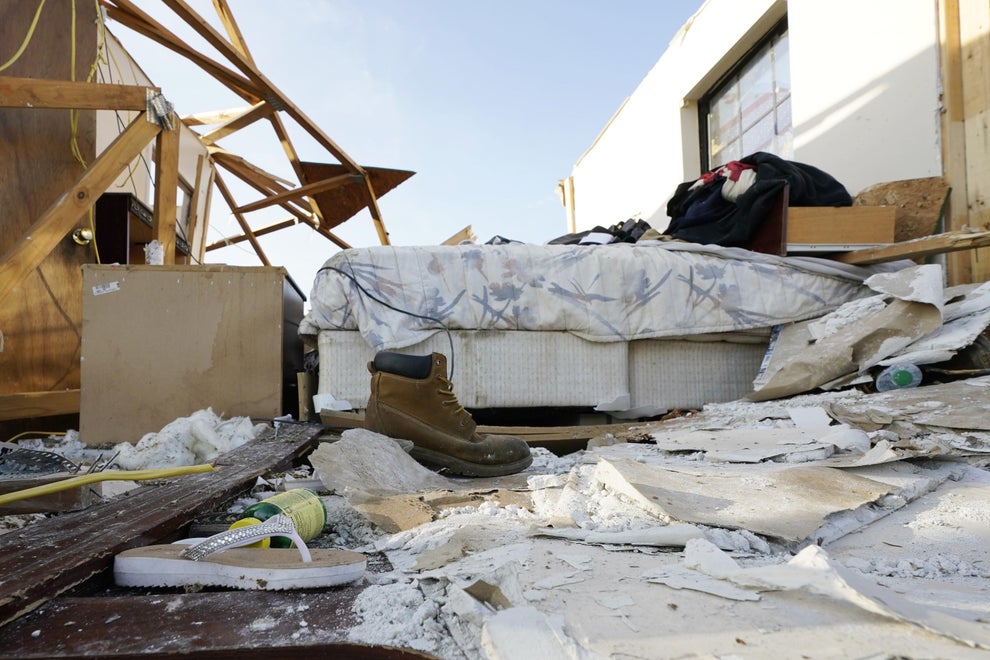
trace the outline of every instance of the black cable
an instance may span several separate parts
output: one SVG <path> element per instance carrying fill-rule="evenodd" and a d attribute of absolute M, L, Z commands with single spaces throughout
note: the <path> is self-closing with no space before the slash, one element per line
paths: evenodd
<path fill-rule="evenodd" d="M 417 314 L 407 310 L 399 308 L 377 297 L 364 288 L 363 286 L 353 274 L 332 266 L 324 266 L 319 269 L 316 274 L 326 270 L 330 270 L 338 273 L 350 279 L 364 295 L 380 304 L 400 313 L 416 318 L 433 322 L 439 325 L 445 332 L 448 338 L 450 349 L 450 365 L 448 377 L 453 382 L 454 366 L 454 347 L 451 332 L 445 323 L 441 320 L 437 318 L 429 316 Z"/>

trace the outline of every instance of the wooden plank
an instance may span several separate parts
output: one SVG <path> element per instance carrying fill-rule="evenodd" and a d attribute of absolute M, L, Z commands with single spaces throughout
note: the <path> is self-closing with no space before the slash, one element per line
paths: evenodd
<path fill-rule="evenodd" d="M 289 160 L 298 180 L 301 184 L 307 182 L 305 171 L 295 148 L 280 116 L 276 113 L 270 117 L 270 122 L 282 147 L 285 154 Z M 318 202 L 314 196 L 308 199 L 310 208 L 320 227 L 324 224 L 324 219 L 322 211 Z"/>
<path fill-rule="evenodd" d="M 56 491 L 52 493 L 16 500 L 0 506 L 0 515 L 35 513 L 65 512 L 84 509 L 98 502 L 102 496 L 102 484 L 99 482 Z M 7 494 L 36 487 L 43 486 L 74 477 L 79 475 L 64 472 L 60 473 L 31 476 L 6 476 L 0 480 L 0 494 Z"/>
<path fill-rule="evenodd" d="M 990 150 L 987 145 L 990 134 L 990 2 L 959 2 L 959 21 L 961 48 L 961 78 L 963 94 L 962 107 L 964 122 L 966 170 L 966 203 L 968 211 L 967 225 L 974 228 L 990 229 Z M 990 280 L 990 250 L 975 250 L 970 256 L 971 282 L 981 282 Z"/>
<path fill-rule="evenodd" d="M 256 68 L 251 60 L 220 35 L 213 26 L 182 0 L 163 0 L 168 7 L 245 75 L 262 92 L 259 98 L 276 99 L 278 107 L 289 115 L 321 145 L 356 174 L 364 174 L 363 169 L 354 161 L 307 116 L 279 90 Z M 123 0 L 116 0 L 120 5 Z"/>
<path fill-rule="evenodd" d="M 238 157 L 221 156 L 216 153 L 213 160 L 219 165 L 233 174 L 252 187 L 266 195 L 279 194 L 290 190 L 280 184 L 276 180 L 259 168 Z M 315 221 L 310 213 L 299 208 L 293 200 L 285 200 L 277 205 L 289 212 L 303 222 L 312 226 Z M 233 202 L 232 208 L 237 208 L 236 202 Z"/>
<path fill-rule="evenodd" d="M 893 261 L 900 259 L 916 259 L 931 255 L 990 246 L 990 231 L 971 232 L 966 231 L 944 233 L 887 246 L 854 251 L 841 254 L 834 257 L 835 260 L 850 264 L 865 265 Z"/>
<path fill-rule="evenodd" d="M 7 624 L 60 594 L 110 568 L 115 555 L 125 549 L 173 540 L 178 537 L 178 530 L 198 515 L 221 507 L 253 485 L 257 478 L 270 471 L 285 469 L 316 447 L 321 429 L 316 425 L 286 425 L 217 458 L 212 472 L 187 475 L 140 487 L 127 495 L 87 509 L 46 519 L 19 530 L 0 535 L 0 617 L 0 626 Z"/>
<path fill-rule="evenodd" d="M 208 208 L 202 215 L 205 221 L 202 230 L 202 236 L 198 237 L 200 215 L 198 211 L 201 198 L 209 189 L 212 185 L 212 180 L 203 181 L 203 174 L 207 159 L 206 154 L 200 154 L 197 158 L 197 162 L 189 205 L 189 212 L 187 220 L 187 234 L 190 246 L 190 256 L 197 253 L 196 244 L 205 245 L 206 237 L 209 221 Z M 198 261 L 202 261 L 201 257 Z"/>
<path fill-rule="evenodd" d="M 78 413 L 80 408 L 80 389 L 68 389 L 48 392 L 39 392 L 0 394 L 0 421 L 20 419 L 28 419 Z"/>
<path fill-rule="evenodd" d="M 793 245 L 836 244 L 853 245 L 873 245 L 894 243 L 895 222 L 899 209 L 893 206 L 850 206 L 848 207 L 791 207 L 787 209 L 786 232 L 786 242 L 789 248 Z"/>
<path fill-rule="evenodd" d="M 300 224 L 299 220 L 295 218 L 291 218 L 283 221 L 252 230 L 252 236 L 257 237 Z M 222 239 L 206 246 L 206 251 L 210 251 L 222 248 L 251 239 L 251 235 L 243 234 L 241 235 Z"/>
<path fill-rule="evenodd" d="M 19 242 L 0 259 L 0 303 L 40 263 L 73 228 L 80 218 L 125 168 L 160 130 L 158 125 L 146 120 L 145 113 L 141 111 L 131 123 L 90 166 L 63 196 L 56 201 L 29 229 Z"/>
<path fill-rule="evenodd" d="M 248 106 L 190 114 L 182 117 L 183 123 L 190 127 L 222 124 L 232 120 L 251 110 L 254 106 L 249 104 Z"/>
<path fill-rule="evenodd" d="M 949 203 L 945 225 L 941 231 L 954 231 L 963 229 L 968 224 L 965 126 L 963 112 L 962 64 L 959 7 L 959 0 L 939 0 L 939 38 L 942 92 L 941 135 L 940 141 L 944 176 L 950 187 Z M 947 256 L 947 283 L 953 285 L 971 282 L 971 257 L 969 253 L 957 252 Z"/>
<path fill-rule="evenodd" d="M 246 60 L 253 65 L 254 61 L 246 43 L 226 0 L 213 0 L 214 9 L 222 24 L 227 34 L 230 41 Z"/>
<path fill-rule="evenodd" d="M 36 108 L 146 110 L 148 91 L 159 92 L 160 88 L 130 85 L 108 84 L 11 77 L 0 77 L 0 107 L 23 108 Z"/>
<path fill-rule="evenodd" d="M 259 120 L 270 116 L 274 111 L 272 107 L 266 102 L 263 101 L 259 103 L 227 121 L 215 129 L 201 136 L 200 139 L 205 145 L 211 145 L 219 140 L 236 132 L 254 123 Z"/>
<path fill-rule="evenodd" d="M 219 173 L 215 173 L 214 183 L 227 204 L 232 210 L 234 216 L 252 247 L 264 266 L 270 266 L 271 264 L 249 224 L 242 214 L 236 211 L 236 200 L 234 200 L 232 194 L 226 185 Z"/>
<path fill-rule="evenodd" d="M 468 225 L 441 243 L 441 245 L 458 245 L 465 241 L 468 241 L 473 243 L 477 241 L 477 236 L 473 233 L 472 225 Z"/>
<path fill-rule="evenodd" d="M 242 206 L 234 210 L 241 213 L 245 213 L 276 205 L 280 205 L 284 202 L 294 200 L 317 193 L 333 189 L 362 180 L 361 175 L 349 174 L 344 174 L 297 187 Z"/>
<path fill-rule="evenodd" d="M 144 36 L 188 59 L 224 85 L 252 104 L 262 100 L 263 95 L 251 81 L 211 59 L 187 44 L 139 9 L 128 0 L 107 0 L 101 3 L 106 9 L 108 17 Z"/>
<path fill-rule="evenodd" d="M 37 611 L 0 629 L 0 644 L 6 657 L 112 658 L 183 658 L 198 657 L 242 659 L 263 658 L 343 658 L 359 660 L 425 659 L 434 657 L 416 651 L 351 643 L 346 638 L 347 629 L 359 623 L 351 608 L 356 598 L 368 585 L 354 584 L 320 590 L 270 591 L 210 591 L 194 593 L 138 594 L 135 590 L 103 596 L 67 596 L 53 600 Z"/>
<path fill-rule="evenodd" d="M 176 204 L 177 196 L 179 156 L 179 139 L 180 135 L 178 118 L 173 113 L 171 121 L 172 129 L 160 131 L 157 137 L 155 159 L 155 196 L 152 235 L 164 248 L 164 264 L 169 265 L 175 264 L 175 255 L 177 212 Z"/>

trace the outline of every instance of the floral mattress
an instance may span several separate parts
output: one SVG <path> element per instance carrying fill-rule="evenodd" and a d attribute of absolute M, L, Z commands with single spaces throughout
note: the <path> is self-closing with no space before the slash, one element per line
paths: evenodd
<path fill-rule="evenodd" d="M 675 242 L 598 245 L 542 245 L 522 244 L 409 247 L 381 246 L 344 250 L 331 257 L 315 277 L 308 310 L 299 332 L 315 346 L 318 333 L 327 330 L 357 330 L 374 350 L 390 350 L 414 345 L 443 330 L 566 331 L 593 342 L 611 342 L 752 330 L 821 316 L 848 301 L 872 293 L 861 281 L 879 270 L 894 270 L 897 264 L 865 269 L 819 258 L 771 256 L 735 248 Z"/>

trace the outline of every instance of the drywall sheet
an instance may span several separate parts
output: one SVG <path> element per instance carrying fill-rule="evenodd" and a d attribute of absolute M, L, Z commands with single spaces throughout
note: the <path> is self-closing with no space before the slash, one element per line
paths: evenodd
<path fill-rule="evenodd" d="M 731 529 L 741 529 L 793 542 L 803 541 L 821 527 L 830 514 L 854 509 L 876 500 L 894 490 L 893 486 L 832 468 L 808 466 L 782 468 L 773 464 L 706 466 L 674 469 L 650 465 L 627 459 L 601 459 L 598 467 L 600 480 L 608 487 L 630 498 L 649 511 L 664 518 Z"/>
<path fill-rule="evenodd" d="M 269 419 L 281 415 L 283 294 L 284 269 L 267 267 L 185 266 L 106 266 L 88 265 L 83 267 L 83 319 L 80 428 L 81 440 L 90 446 L 139 441 L 144 434 L 158 431 L 170 422 L 207 407 L 222 417 L 245 416 Z"/>

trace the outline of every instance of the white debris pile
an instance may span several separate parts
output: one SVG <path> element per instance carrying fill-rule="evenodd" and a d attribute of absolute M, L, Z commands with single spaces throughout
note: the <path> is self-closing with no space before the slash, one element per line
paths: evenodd
<path fill-rule="evenodd" d="M 236 417 L 226 420 L 215 414 L 211 408 L 205 408 L 187 417 L 176 419 L 156 433 L 148 433 L 135 444 L 124 442 L 115 446 L 112 451 L 119 452 L 115 462 L 123 469 L 135 470 L 196 465 L 210 462 L 218 456 L 255 439 L 267 427 L 263 424 L 255 424 L 247 417 Z"/>

